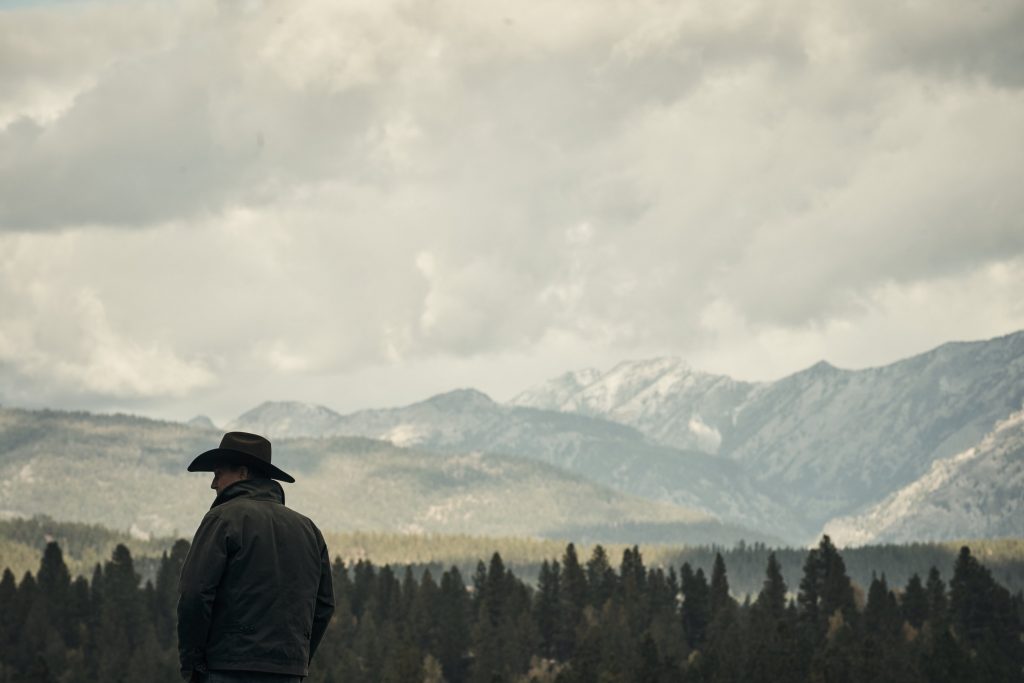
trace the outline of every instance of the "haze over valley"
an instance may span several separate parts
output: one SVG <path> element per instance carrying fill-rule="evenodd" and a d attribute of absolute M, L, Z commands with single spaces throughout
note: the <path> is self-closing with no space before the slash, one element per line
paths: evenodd
<path fill-rule="evenodd" d="M 701 372 L 672 357 L 621 363 L 608 371 L 574 370 L 499 403 L 475 389 L 456 389 L 407 406 L 340 414 L 327 407 L 299 402 L 263 402 L 223 427 L 263 433 L 274 441 L 275 460 L 299 480 L 286 488 L 291 503 L 335 531 L 364 530 L 558 538 L 595 542 L 735 543 L 739 541 L 805 545 L 827 531 L 841 544 L 1024 536 L 1024 517 L 1018 509 L 1024 462 L 1024 331 L 987 341 L 951 343 L 885 367 L 849 372 L 823 362 L 774 382 L 747 383 Z M 0 513 L 6 516 L 46 515 L 107 525 L 143 536 L 185 534 L 196 525 L 211 498 L 205 476 L 183 472 L 188 459 L 218 443 L 221 432 L 207 417 L 180 424 L 130 416 L 2 408 L 0 414 Z"/>

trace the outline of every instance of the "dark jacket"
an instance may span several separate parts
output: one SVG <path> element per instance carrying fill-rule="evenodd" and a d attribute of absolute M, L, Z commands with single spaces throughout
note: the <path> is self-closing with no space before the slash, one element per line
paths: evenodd
<path fill-rule="evenodd" d="M 178 640 L 182 676 L 188 678 L 194 670 L 240 670 L 307 676 L 309 664 L 335 608 L 329 556 L 322 534 L 309 519 L 284 506 L 284 489 L 271 479 L 249 479 L 230 485 L 219 494 L 198 528 L 181 572 L 178 607 Z"/>

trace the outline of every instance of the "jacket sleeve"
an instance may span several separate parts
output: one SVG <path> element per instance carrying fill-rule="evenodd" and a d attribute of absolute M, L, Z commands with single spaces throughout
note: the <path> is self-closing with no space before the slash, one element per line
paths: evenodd
<path fill-rule="evenodd" d="M 213 604 L 228 560 L 228 540 L 227 525 L 220 515 L 208 514 L 199 526 L 183 565 L 179 585 L 179 598 L 177 606 L 179 656 L 182 676 L 187 679 L 193 671 L 204 672 L 206 668 L 206 646 L 212 618 Z"/>
<path fill-rule="evenodd" d="M 314 617 L 310 637 L 310 662 L 312 660 L 334 611 L 335 606 L 333 585 L 329 553 L 320 533 L 317 531 L 321 546 L 320 559 L 320 580 L 314 610 Z"/>

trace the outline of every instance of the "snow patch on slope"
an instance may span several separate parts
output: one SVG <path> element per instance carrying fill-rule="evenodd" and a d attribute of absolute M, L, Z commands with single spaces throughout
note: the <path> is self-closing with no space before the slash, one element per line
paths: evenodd
<path fill-rule="evenodd" d="M 604 374 L 591 370 L 563 375 L 524 392 L 510 400 L 512 405 L 562 411 L 610 420 L 636 428 L 661 444 L 687 450 L 698 450 L 712 454 L 717 453 L 739 407 L 757 385 L 733 380 L 728 377 L 696 371 L 680 358 L 665 357 L 646 360 L 622 362 Z"/>
<path fill-rule="evenodd" d="M 722 436 L 718 429 L 703 422 L 698 414 L 690 418 L 688 426 L 691 432 L 696 438 L 701 447 L 700 450 L 711 453 L 717 452 L 722 442 Z"/>

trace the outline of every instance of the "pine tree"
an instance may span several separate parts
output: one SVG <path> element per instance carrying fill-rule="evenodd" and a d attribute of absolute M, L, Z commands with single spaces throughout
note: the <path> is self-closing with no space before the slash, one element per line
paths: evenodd
<path fill-rule="evenodd" d="M 727 609 L 735 607 L 735 602 L 730 595 L 726 567 L 721 554 L 716 552 L 710 585 L 710 612 L 712 619 Z"/>
<path fill-rule="evenodd" d="M 56 683 L 63 672 L 65 665 L 64 659 L 65 649 L 63 641 L 49 618 L 49 607 L 47 599 L 40 588 L 37 579 L 27 571 L 18 587 L 14 602 L 15 628 L 13 649 L 9 662 L 14 672 L 14 679 L 42 683 Z"/>
<path fill-rule="evenodd" d="M 645 630 L 656 647 L 657 653 L 659 677 L 669 680 L 677 679 L 689 653 L 685 635 L 683 631 L 678 602 L 679 594 L 678 582 L 672 570 L 667 578 L 661 568 L 649 570 L 647 580 L 649 608 L 649 622 Z"/>
<path fill-rule="evenodd" d="M 836 609 L 828 621 L 828 626 L 821 647 L 813 653 L 808 680 L 812 683 L 860 683 L 858 668 L 861 662 L 861 656 L 858 639 L 855 630 L 846 620 L 844 613 L 841 609 Z"/>
<path fill-rule="evenodd" d="M 845 563 L 828 536 L 824 535 L 819 545 L 819 555 L 823 572 L 823 579 L 820 591 L 822 612 L 829 618 L 837 612 L 841 611 L 848 624 L 853 622 L 857 614 L 855 604 L 852 583 L 846 571 Z"/>
<path fill-rule="evenodd" d="M 627 599 L 642 599 L 646 586 L 646 571 L 639 548 L 635 545 L 624 550 L 622 562 L 620 568 L 620 580 Z"/>
<path fill-rule="evenodd" d="M 773 620 L 778 620 L 784 618 L 786 610 L 786 598 L 787 588 L 779 565 L 774 552 L 769 554 L 766 570 L 766 576 L 761 590 L 758 595 L 755 605 L 756 609 L 768 616 Z"/>
<path fill-rule="evenodd" d="M 401 585 L 400 611 L 398 617 L 398 623 L 403 624 L 408 624 L 409 619 L 418 591 L 418 585 L 413 573 L 411 565 L 407 565 L 405 568 Z"/>
<path fill-rule="evenodd" d="M 692 649 L 698 649 L 702 646 L 710 620 L 710 591 L 703 570 L 699 567 L 695 573 L 687 562 L 683 564 L 680 574 L 683 594 L 682 615 L 683 629 L 686 635 L 688 645 Z"/>
<path fill-rule="evenodd" d="M 376 592 L 377 575 L 374 565 L 366 560 L 358 560 L 353 569 L 353 580 L 351 606 L 352 612 L 357 619 L 361 619 L 366 609 L 368 601 Z"/>
<path fill-rule="evenodd" d="M 829 537 L 824 535 L 817 548 L 809 552 L 804 567 L 804 574 L 801 580 L 798 601 L 801 611 L 802 623 L 809 627 L 816 627 L 811 636 L 811 645 L 815 648 L 829 630 L 837 611 L 841 613 L 845 624 L 852 627 L 855 623 L 857 617 L 852 584 L 846 572 L 845 564 Z"/>
<path fill-rule="evenodd" d="M 377 610 L 376 615 L 379 623 L 399 623 L 402 616 L 402 602 L 401 585 L 390 564 L 385 564 L 377 573 L 374 588 L 373 600 Z"/>
<path fill-rule="evenodd" d="M 640 667 L 639 646 L 638 638 L 642 635 L 633 631 L 629 624 L 627 610 L 621 595 L 616 595 L 603 608 L 595 626 L 600 645 L 600 664 L 601 680 L 618 681 L 626 682 L 631 681 Z"/>
<path fill-rule="evenodd" d="M 651 610 L 646 572 L 641 554 L 637 546 L 624 550 L 622 562 L 620 568 L 620 580 L 622 604 L 626 614 L 627 622 L 632 633 L 640 633 L 649 625 Z"/>
<path fill-rule="evenodd" d="M 955 563 L 953 577 L 950 583 L 949 611 L 954 632 L 974 656 L 974 666 L 981 678 L 993 681 L 1017 681 L 1024 678 L 1024 644 L 1021 640 L 1020 625 L 1009 592 L 992 578 L 991 572 L 972 556 L 969 548 L 965 546 L 961 550 Z"/>
<path fill-rule="evenodd" d="M 582 618 L 583 611 L 587 603 L 589 590 L 586 575 L 579 562 L 575 547 L 571 542 L 566 547 L 562 560 L 560 584 L 561 596 L 561 615 L 556 649 L 561 659 L 566 659 L 571 657 L 576 647 L 577 630 Z"/>
<path fill-rule="evenodd" d="M 439 589 L 432 576 L 430 570 L 426 569 L 417 588 L 407 621 L 409 627 L 411 639 L 421 651 L 433 653 L 437 651 L 438 639 Z"/>
<path fill-rule="evenodd" d="M 935 637 L 949 629 L 948 597 L 946 587 L 937 568 L 933 566 L 929 572 L 925 588 L 928 606 L 927 628 Z"/>
<path fill-rule="evenodd" d="M 874 576 L 869 588 L 867 602 L 864 612 L 864 624 L 866 632 L 876 634 L 883 639 L 890 641 L 899 637 L 901 632 L 902 617 L 894 596 L 889 589 L 884 573 L 881 577 Z"/>
<path fill-rule="evenodd" d="M 94 568 L 89 586 L 89 596 L 84 641 L 82 645 L 83 653 L 82 667 L 86 677 L 89 681 L 98 680 L 98 672 L 101 652 L 100 631 L 100 626 L 104 603 L 104 584 L 102 567 L 98 562 Z"/>
<path fill-rule="evenodd" d="M 169 554 L 163 552 L 157 572 L 153 607 L 154 615 L 155 635 L 160 648 L 176 647 L 176 607 L 178 595 L 178 584 L 182 567 L 190 546 L 187 541 L 178 539 L 173 545 Z"/>
<path fill-rule="evenodd" d="M 58 629 L 65 643 L 72 641 L 74 629 L 68 614 L 71 581 L 69 572 L 63 558 L 63 554 L 57 542 L 50 542 L 46 545 L 37 576 L 37 581 L 46 619 Z"/>
<path fill-rule="evenodd" d="M 600 545 L 596 545 L 593 550 L 591 556 L 586 565 L 586 582 L 588 586 L 588 604 L 595 608 L 600 610 L 608 599 L 610 599 L 616 590 L 618 579 L 616 572 L 611 566 L 606 550 Z"/>
<path fill-rule="evenodd" d="M 989 683 L 980 681 L 975 677 L 969 656 L 964 650 L 947 627 L 930 634 L 923 650 L 920 667 L 924 678 L 928 683 L 963 683 L 968 682 Z"/>
<path fill-rule="evenodd" d="M 130 552 L 125 546 L 119 544 L 112 553 L 111 560 L 104 564 L 102 579 L 102 601 L 100 605 L 97 640 L 100 647 L 97 667 L 99 680 L 108 681 L 112 683 L 131 680 L 125 665 L 132 653 L 141 647 L 141 641 L 146 634 L 144 626 L 147 614 L 138 588 L 139 576 L 135 571 Z"/>
<path fill-rule="evenodd" d="M 91 611 L 89 582 L 83 577 L 79 575 L 71 585 L 67 611 L 74 630 L 68 644 L 72 648 L 80 648 L 85 641 Z"/>
<path fill-rule="evenodd" d="M 389 641 L 389 633 L 387 629 L 379 628 L 375 609 L 367 609 L 359 620 L 352 644 L 352 651 L 358 666 L 355 671 L 349 671 L 350 676 L 354 673 L 357 680 L 369 680 L 366 674 L 370 672 L 380 672 L 389 650 L 393 647 L 394 643 Z"/>
<path fill-rule="evenodd" d="M 658 650 L 652 637 L 648 633 L 642 640 L 640 647 L 639 657 L 640 661 L 639 668 L 634 680 L 638 683 L 659 683 L 662 675 L 662 669 L 658 654 Z"/>
<path fill-rule="evenodd" d="M 894 594 L 890 591 L 884 575 L 880 578 L 874 577 L 870 586 L 863 618 L 864 633 L 862 654 L 859 660 L 860 679 L 873 681 L 879 683 L 901 683 L 914 678 L 902 632 L 903 618 Z"/>
<path fill-rule="evenodd" d="M 466 668 L 466 656 L 470 642 L 470 625 L 469 618 L 470 602 L 459 570 L 453 566 L 443 574 L 440 586 L 440 603 L 438 609 L 438 641 L 436 653 L 447 681 L 464 681 Z"/>
<path fill-rule="evenodd" d="M 19 623 L 17 619 L 17 594 L 18 590 L 15 576 L 9 568 L 5 568 L 0 583 L 0 681 L 5 681 L 9 679 L 9 665 L 13 657 L 17 627 Z"/>
<path fill-rule="evenodd" d="M 820 554 L 819 549 L 810 549 L 803 565 L 803 572 L 797 596 L 797 601 L 802 626 L 808 627 L 814 634 L 815 644 L 820 636 L 821 611 L 820 606 L 821 597 L 820 592 L 823 581 Z"/>
<path fill-rule="evenodd" d="M 534 617 L 541 643 L 541 655 L 547 658 L 564 657 L 564 653 L 559 653 L 557 649 L 557 639 L 561 625 L 561 603 L 560 566 L 557 561 L 550 563 L 546 560 L 542 563 L 539 575 L 537 591 L 534 603 Z"/>
<path fill-rule="evenodd" d="M 741 620 L 737 604 L 730 595 L 726 567 L 721 553 L 716 552 L 708 596 L 708 612 L 710 619 L 707 631 L 706 642 L 703 646 L 698 668 L 706 679 L 723 683 L 730 682 L 738 683 L 744 679 L 745 675 L 747 648 L 750 642 L 744 631 L 745 621 Z"/>
<path fill-rule="evenodd" d="M 900 604 L 903 619 L 915 629 L 920 629 L 929 615 L 929 602 L 928 597 L 919 575 L 915 573 L 910 578 L 904 590 Z"/>
<path fill-rule="evenodd" d="M 750 610 L 749 657 L 746 679 L 753 683 L 792 683 L 803 680 L 805 664 L 801 659 L 797 647 L 795 621 L 786 603 L 787 588 L 775 552 L 769 555 L 762 588 Z"/>
<path fill-rule="evenodd" d="M 499 553 L 494 552 L 485 574 L 480 578 L 479 565 L 477 578 L 478 586 L 475 601 L 477 607 L 475 623 L 472 630 L 471 649 L 474 654 L 470 667 L 470 680 L 474 683 L 485 683 L 507 680 L 508 674 L 507 664 L 504 660 L 500 639 L 503 623 L 507 617 L 506 604 L 508 597 L 504 564 Z"/>

